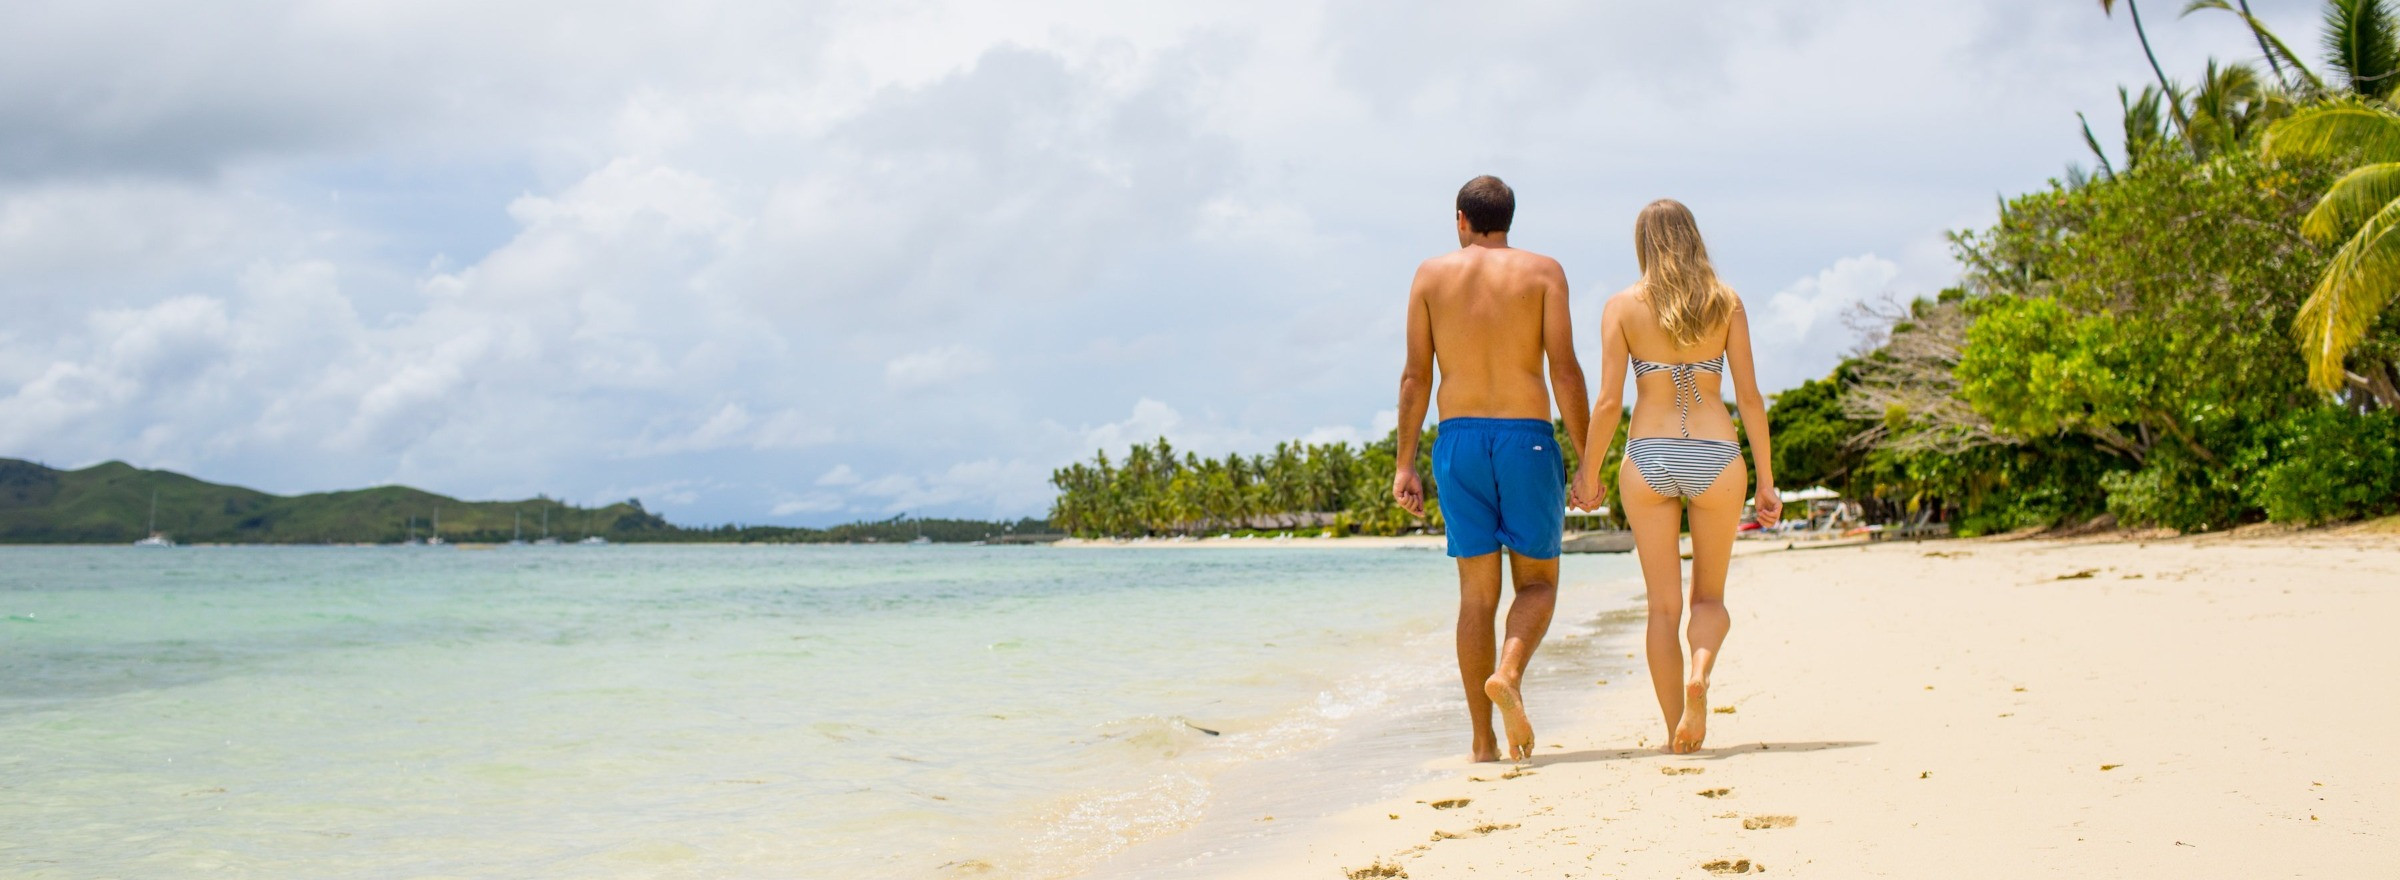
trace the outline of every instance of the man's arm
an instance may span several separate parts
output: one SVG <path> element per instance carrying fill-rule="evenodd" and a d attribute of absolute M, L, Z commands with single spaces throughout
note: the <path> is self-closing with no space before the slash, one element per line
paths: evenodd
<path fill-rule="evenodd" d="M 1560 266 L 1551 262 L 1544 297 L 1544 311 L 1542 325 L 1544 352 L 1547 361 L 1552 395 L 1580 460 L 1586 451 L 1586 437 L 1589 419 L 1589 399 L 1584 375 L 1575 351 L 1571 322 L 1568 282 Z"/>
<path fill-rule="evenodd" d="M 1422 428 L 1434 379 L 1434 352 L 1428 307 L 1424 293 L 1426 280 L 1421 267 L 1411 284 L 1406 321 L 1406 360 L 1399 386 L 1396 465 L 1393 492 L 1398 504 L 1415 516 L 1423 517 L 1423 487 L 1415 468 Z"/>

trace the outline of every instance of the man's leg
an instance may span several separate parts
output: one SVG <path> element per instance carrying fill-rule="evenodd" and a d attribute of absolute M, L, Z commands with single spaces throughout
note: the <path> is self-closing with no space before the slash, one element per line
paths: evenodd
<path fill-rule="evenodd" d="M 1496 553 L 1456 559 L 1460 585 L 1460 601 L 1456 633 L 1458 665 L 1466 694 L 1472 732 L 1472 757 L 1477 762 L 1498 760 L 1498 748 L 1491 721 L 1493 707 L 1484 687 L 1494 673 L 1494 622 L 1500 595 L 1501 557 Z"/>
<path fill-rule="evenodd" d="M 1487 696 L 1501 712 L 1508 741 L 1508 756 L 1513 760 L 1530 759 L 1534 750 L 1534 732 L 1523 706 L 1521 684 L 1526 669 L 1545 634 L 1554 612 L 1559 564 L 1557 559 L 1533 559 L 1509 551 L 1509 567 L 1515 593 L 1510 606 L 1498 667 L 1483 684 Z"/>

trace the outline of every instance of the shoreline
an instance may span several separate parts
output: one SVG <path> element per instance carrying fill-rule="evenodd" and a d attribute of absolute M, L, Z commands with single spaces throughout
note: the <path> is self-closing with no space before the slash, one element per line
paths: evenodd
<path fill-rule="evenodd" d="M 1204 548 L 1215 549 L 1295 549 L 1316 548 L 1446 550 L 1446 537 L 1438 535 L 1406 535 L 1402 536 L 1373 536 L 1268 538 L 1184 537 L 1109 539 L 1064 538 L 1046 546 L 1083 549 Z"/>
<path fill-rule="evenodd" d="M 1998 537 L 1856 546 L 1811 553 L 1750 552 L 1735 560 L 1728 602 L 1736 621 L 1715 681 L 1709 747 L 1689 756 L 1655 752 L 1663 727 L 1639 657 L 1604 658 L 1608 680 L 1591 701 L 1532 701 L 1541 750 L 1523 769 L 1446 757 L 1415 768 L 1432 778 L 1393 796 L 1289 829 L 1270 847 L 1208 876 L 1461 876 L 1481 870 L 1532 876 L 1689 876 L 1771 870 L 1780 876 L 2323 876 L 2373 873 L 2400 850 L 2390 826 L 2400 815 L 2400 748 L 2388 740 L 2400 706 L 2375 695 L 2400 669 L 2400 660 L 2373 648 L 2400 609 L 2400 520 L 2320 529 L 2261 528 L 2187 536 Z"/>

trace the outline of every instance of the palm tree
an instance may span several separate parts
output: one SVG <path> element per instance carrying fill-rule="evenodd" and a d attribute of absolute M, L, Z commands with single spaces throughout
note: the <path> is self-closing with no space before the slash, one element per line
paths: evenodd
<path fill-rule="evenodd" d="M 2328 394 L 2347 386 L 2369 395 L 2385 408 L 2400 407 L 2400 392 L 2394 392 L 2389 365 L 2368 365 L 2365 375 L 2345 368 L 2348 356 L 2379 319 L 2400 288 L 2400 114 L 2381 102 L 2357 100 L 2308 106 L 2269 127 L 2263 150 L 2269 158 L 2316 158 L 2363 162 L 2337 180 L 2302 222 L 2301 233 L 2323 243 L 2341 242 L 2323 276 L 2295 317 L 2295 329 L 2309 367 L 2309 386 Z"/>
<path fill-rule="evenodd" d="M 2293 87 L 2284 70 L 2288 66 L 2301 78 L 2297 88 L 2306 96 L 2323 96 L 2327 91 L 2325 84 L 2288 46 L 2249 11 L 2246 0 L 2241 0 L 2237 6 L 2221 0 L 2193 0 L 2185 7 L 2184 16 L 2203 9 L 2221 10 L 2240 17 L 2250 29 L 2279 80 L 2288 88 Z"/>
<path fill-rule="evenodd" d="M 2124 0 L 2129 12 L 2146 57 L 2153 70 L 2162 91 L 2170 95 L 2176 91 L 2164 75 L 2147 38 L 2146 30 L 2142 23 L 2136 0 Z M 2179 104 L 2170 102 L 2178 132 L 2185 132 L 2188 128 Z M 2105 15 L 2112 15 L 2116 0 L 2098 0 Z"/>
<path fill-rule="evenodd" d="M 2349 90 L 2360 97 L 2379 98 L 2391 95 L 2400 81 L 2393 78 L 2400 73 L 2400 37 L 2396 37 L 2394 17 L 2384 0 L 2328 0 L 2324 11 L 2325 23 L 2324 44 L 2330 66 L 2343 77 Z"/>
<path fill-rule="evenodd" d="M 2235 150 L 2252 141 L 2272 120 L 2288 114 L 2291 103 L 2282 96 L 2269 90 L 2254 69 L 2244 64 L 2219 65 L 2212 59 L 2209 63 L 2201 88 L 2194 94 L 2189 114 L 2194 151 L 2206 155 Z"/>

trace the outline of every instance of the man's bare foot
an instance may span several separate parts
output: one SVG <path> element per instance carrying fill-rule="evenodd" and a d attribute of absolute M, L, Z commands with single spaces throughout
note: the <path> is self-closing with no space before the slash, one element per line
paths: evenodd
<path fill-rule="evenodd" d="M 1524 710 L 1518 685 L 1496 674 L 1487 679 L 1484 690 L 1501 716 L 1508 743 L 1508 758 L 1513 761 L 1531 759 L 1534 748 L 1534 731 Z"/>
<path fill-rule="evenodd" d="M 1699 749 L 1705 739 L 1708 710 L 1707 694 L 1709 685 L 1705 680 L 1686 683 L 1682 718 L 1674 729 L 1671 741 L 1671 752 L 1678 754 L 1685 754 Z"/>

